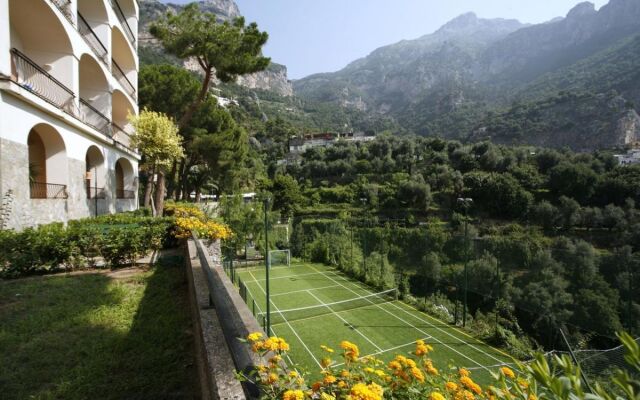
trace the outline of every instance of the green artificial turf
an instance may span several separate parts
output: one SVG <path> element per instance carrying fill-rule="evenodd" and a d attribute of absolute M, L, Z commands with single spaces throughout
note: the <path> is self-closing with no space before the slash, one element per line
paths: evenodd
<path fill-rule="evenodd" d="M 114 274 L 97 273 L 41 277 L 0 283 L 0 398 L 6 399 L 197 399 L 197 385 L 193 354 L 193 344 L 188 307 L 186 279 L 181 256 L 161 259 L 161 264 L 149 270 L 122 271 Z"/>
<path fill-rule="evenodd" d="M 343 339 L 358 344 L 362 355 L 376 354 L 386 362 L 398 354 L 406 354 L 414 349 L 416 340 L 423 339 L 436 349 L 430 355 L 436 366 L 442 370 L 458 367 L 470 368 L 475 379 L 482 383 L 488 383 L 491 379 L 489 370 L 496 372 L 500 363 L 514 363 L 511 358 L 488 345 L 467 335 L 455 327 L 438 320 L 390 296 L 371 296 L 374 292 L 364 284 L 349 278 L 338 271 L 319 264 L 293 263 L 291 267 L 273 268 L 270 272 L 270 290 L 272 301 L 272 334 L 284 337 L 291 345 L 290 357 L 305 370 L 317 377 L 318 361 L 327 354 L 320 349 L 321 344 L 336 348 Z M 265 292 L 266 284 L 264 267 L 237 268 L 237 281 L 246 286 L 247 303 L 259 318 L 266 309 Z M 313 308 L 298 310 L 307 307 Z"/>

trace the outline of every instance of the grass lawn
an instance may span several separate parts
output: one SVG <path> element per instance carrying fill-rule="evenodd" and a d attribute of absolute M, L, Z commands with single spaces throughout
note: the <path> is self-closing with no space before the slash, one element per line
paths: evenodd
<path fill-rule="evenodd" d="M 307 371 L 320 371 L 320 361 L 324 354 L 320 348 L 323 344 L 336 348 L 341 340 L 348 340 L 359 345 L 362 355 L 375 355 L 387 362 L 397 354 L 406 354 L 415 349 L 415 340 L 422 339 L 433 346 L 435 350 L 430 355 L 437 367 L 445 371 L 449 367 L 467 367 L 478 382 L 487 383 L 491 381 L 490 371 L 498 372 L 498 365 L 514 362 L 509 356 L 490 346 L 467 335 L 455 327 L 427 315 L 388 295 L 381 296 L 365 285 L 346 276 L 339 271 L 319 264 L 303 263 L 292 263 L 292 267 L 275 267 L 270 272 L 273 334 L 284 337 L 291 345 L 291 359 Z M 237 276 L 246 286 L 247 303 L 259 319 L 266 308 L 264 267 L 237 268 Z"/>
<path fill-rule="evenodd" d="M 181 256 L 167 256 L 160 259 L 158 265 L 148 270 L 130 269 L 106 273 L 93 273 L 52 276 L 0 282 L 0 398 L 8 399 L 196 399 L 198 386 L 187 294 L 187 284 Z"/>

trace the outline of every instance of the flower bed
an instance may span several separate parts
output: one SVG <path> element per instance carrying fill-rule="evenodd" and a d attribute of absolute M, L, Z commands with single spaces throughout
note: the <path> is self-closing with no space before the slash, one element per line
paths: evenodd
<path fill-rule="evenodd" d="M 239 375 L 240 379 L 254 380 L 262 386 L 264 399 L 303 400 L 307 399 L 340 400 L 422 399 L 445 400 L 503 399 L 507 400 L 572 399 L 610 400 L 624 398 L 637 398 L 640 394 L 640 381 L 631 377 L 629 373 L 640 374 L 640 346 L 627 334 L 619 335 L 628 353 L 625 358 L 629 366 L 628 370 L 617 372 L 606 389 L 597 384 L 588 396 L 582 382 L 579 368 L 575 367 L 568 356 L 556 357 L 550 365 L 542 354 L 529 364 L 519 364 L 513 369 L 505 366 L 495 368 L 493 385 L 482 387 L 473 380 L 470 371 L 449 366 L 445 368 L 435 366 L 429 356 L 434 349 L 422 340 L 418 340 L 414 351 L 409 356 L 398 355 L 388 364 L 373 356 L 361 356 L 357 345 L 344 340 L 340 344 L 340 357 L 342 362 L 338 364 L 332 358 L 336 352 L 331 347 L 321 346 L 326 355 L 320 360 L 322 379 L 309 385 L 304 374 L 293 365 L 285 366 L 281 361 L 288 356 L 289 346 L 284 339 L 276 337 L 266 338 L 260 333 L 253 333 L 246 338 L 253 351 L 268 361 L 249 376 Z"/>

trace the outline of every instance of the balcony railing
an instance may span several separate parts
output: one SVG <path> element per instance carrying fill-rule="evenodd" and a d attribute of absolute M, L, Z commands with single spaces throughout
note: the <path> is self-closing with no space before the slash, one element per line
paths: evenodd
<path fill-rule="evenodd" d="M 86 42 L 100 60 L 109 68 L 109 57 L 108 52 L 106 48 L 102 42 L 95 33 L 88 23 L 80 13 L 78 13 L 78 30 L 81 35 Z"/>
<path fill-rule="evenodd" d="M 112 7 L 114 11 L 124 30 L 127 37 L 135 49 L 136 47 L 136 40 L 133 31 L 129 25 L 123 12 L 117 0 L 111 0 Z"/>
<path fill-rule="evenodd" d="M 125 90 L 131 97 L 137 100 L 137 96 L 135 87 L 127 77 L 118 64 L 112 58 L 112 74 Z"/>
<path fill-rule="evenodd" d="M 30 194 L 32 199 L 68 199 L 67 187 L 66 185 L 46 183 L 36 182 L 30 182 Z"/>
<path fill-rule="evenodd" d="M 119 199 L 135 199 L 135 191 L 129 190 L 120 189 L 116 189 L 116 198 Z"/>
<path fill-rule="evenodd" d="M 11 49 L 13 68 L 13 78 L 17 84 L 74 117 L 78 117 L 78 112 L 73 91 L 59 81 L 17 49 Z"/>
<path fill-rule="evenodd" d="M 131 146 L 131 140 L 130 133 L 129 133 L 121 127 L 118 125 L 114 123 L 112 123 L 112 125 L 113 139 L 117 142 L 123 145 L 128 148 L 132 147 Z"/>
<path fill-rule="evenodd" d="M 87 186 L 87 199 L 105 199 L 106 197 L 106 192 L 104 188 L 98 188 L 91 186 L 90 185 L 90 181 L 88 181 Z"/>
<path fill-rule="evenodd" d="M 104 115 L 90 104 L 89 102 L 83 99 L 80 99 L 80 117 L 82 121 L 91 126 L 105 135 L 110 137 L 112 136 L 111 127 L 111 122 L 109 118 Z"/>
<path fill-rule="evenodd" d="M 69 0 L 50 0 L 59 10 L 72 25 L 75 25 L 75 21 L 73 19 L 73 15 L 71 9 L 71 1 Z"/>

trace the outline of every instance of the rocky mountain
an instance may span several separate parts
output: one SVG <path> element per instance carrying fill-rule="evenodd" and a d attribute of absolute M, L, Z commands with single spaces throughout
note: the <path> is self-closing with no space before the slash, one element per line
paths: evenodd
<path fill-rule="evenodd" d="M 514 20 L 481 19 L 470 13 L 454 19 L 432 34 L 384 47 L 334 73 L 313 75 L 293 83 L 295 92 L 303 98 L 360 110 L 393 118 L 403 127 L 415 133 L 476 140 L 487 138 L 500 142 L 540 144 L 584 150 L 585 145 L 594 148 L 618 146 L 630 143 L 637 134 L 634 114 L 640 102 L 640 0 L 612 0 L 598 11 L 592 3 L 580 3 L 563 18 L 558 18 L 543 24 L 526 26 Z M 536 118 L 523 118 L 516 110 L 529 109 L 534 110 L 549 121 L 563 122 L 562 128 L 552 124 L 543 133 L 539 130 L 518 131 Z M 502 126 L 514 125 L 518 133 L 496 128 L 490 123 L 495 118 L 504 120 Z M 581 135 L 590 138 L 581 142 Z"/>
<path fill-rule="evenodd" d="M 151 23 L 169 11 L 177 12 L 185 6 L 170 3 L 166 4 L 156 0 L 140 0 L 140 25 L 139 30 L 140 46 L 139 50 L 142 63 L 152 63 L 165 62 L 179 64 L 190 70 L 199 72 L 199 66 L 191 60 L 180 61 L 164 53 L 160 45 L 149 33 L 149 27 Z M 273 62 L 270 67 L 265 71 L 245 76 L 239 78 L 237 83 L 250 89 L 260 89 L 273 92 L 283 96 L 293 96 L 293 88 L 287 76 L 287 70 L 285 66 Z M 216 14 L 221 22 L 242 16 L 238 7 L 234 0 L 202 0 L 197 2 L 201 10 Z"/>

